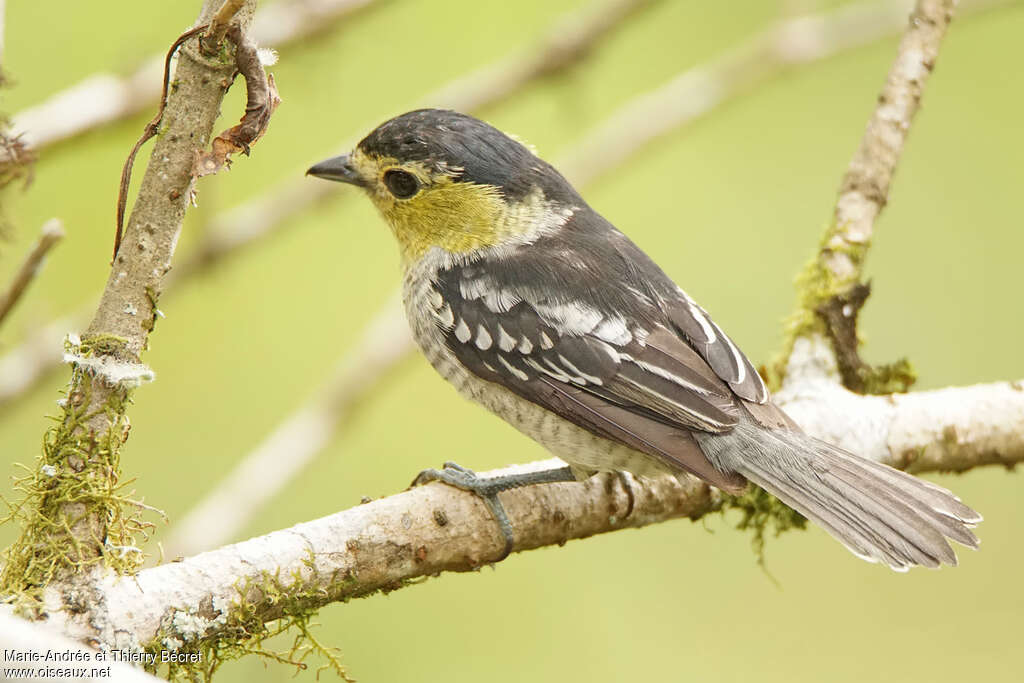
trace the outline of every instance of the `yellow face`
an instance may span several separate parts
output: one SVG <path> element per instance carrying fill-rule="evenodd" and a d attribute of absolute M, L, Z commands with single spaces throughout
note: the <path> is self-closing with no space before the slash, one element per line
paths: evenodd
<path fill-rule="evenodd" d="M 372 157 L 357 148 L 348 160 L 351 167 L 358 175 L 365 190 L 386 219 L 399 243 L 403 262 L 416 263 L 432 246 L 460 254 L 497 244 L 509 228 L 507 217 L 508 207 L 500 191 L 495 186 L 456 181 L 455 174 L 461 169 L 448 169 L 438 172 L 418 162 L 402 162 L 390 157 Z"/>

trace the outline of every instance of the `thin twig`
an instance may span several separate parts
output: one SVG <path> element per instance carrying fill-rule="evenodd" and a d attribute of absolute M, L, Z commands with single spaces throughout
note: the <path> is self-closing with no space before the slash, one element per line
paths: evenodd
<path fill-rule="evenodd" d="M 207 30 L 200 42 L 207 54 L 216 54 L 217 48 L 224 39 L 231 23 L 235 16 L 245 4 L 245 0 L 224 0 L 223 4 L 210 22 Z"/>
<path fill-rule="evenodd" d="M 61 221 L 55 218 L 49 220 L 42 226 L 40 237 L 30 250 L 21 266 L 12 279 L 5 293 L 0 296 L 0 326 L 38 274 L 48 253 L 65 235 Z"/>
<path fill-rule="evenodd" d="M 820 251 L 801 277 L 800 303 L 793 317 L 791 339 L 825 332 L 835 348 L 844 385 L 859 392 L 886 393 L 906 390 L 914 377 L 906 361 L 873 369 L 859 358 L 856 319 L 867 293 L 862 282 L 864 264 L 877 219 L 888 200 L 892 179 L 914 118 L 919 108 L 924 87 L 934 67 L 942 40 L 952 18 L 956 0 L 918 0 L 910 15 L 909 24 L 898 46 L 896 56 L 860 144 L 842 180 L 833 220 L 824 237 Z M 836 324 L 839 318 L 850 319 L 849 324 Z"/>

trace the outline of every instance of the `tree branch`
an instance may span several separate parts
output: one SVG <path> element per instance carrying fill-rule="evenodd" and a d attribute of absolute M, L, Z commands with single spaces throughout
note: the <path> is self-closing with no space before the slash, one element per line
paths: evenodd
<path fill-rule="evenodd" d="M 312 609 L 333 602 L 394 590 L 445 571 L 472 571 L 502 555 L 504 540 L 486 507 L 474 496 L 440 484 L 430 484 L 260 537 L 141 572 L 130 578 L 110 578 L 101 588 L 111 623 L 145 642 L 159 633 L 181 639 L 185 650 L 199 639 L 231 631 L 242 600 L 245 614 L 267 620 L 279 618 L 287 605 Z M 826 377 L 810 377 L 781 397 L 784 405 L 812 435 L 831 440 L 897 466 L 911 465 L 914 471 L 958 470 L 990 463 L 1011 467 L 1024 460 L 1024 382 L 991 384 L 910 394 L 889 402 L 887 398 L 859 396 L 837 387 Z M 720 493 L 691 478 L 681 484 L 670 477 L 638 480 L 632 515 L 624 517 L 630 501 L 617 477 L 598 475 L 582 483 L 538 485 L 500 494 L 516 532 L 516 553 L 625 528 L 634 528 L 681 517 L 696 519 L 720 508 Z M 561 461 L 551 460 L 495 470 L 487 476 L 551 467 Z M 80 624 L 64 624 L 77 639 L 96 636 Z M 180 614 L 189 625 L 185 633 L 173 626 Z M 117 644 L 117 636 L 107 634 L 102 641 Z M 831 362 L 819 349 L 816 361 Z"/>
<path fill-rule="evenodd" d="M 21 538 L 9 548 L 0 581 L 2 592 L 27 595 L 72 573 L 81 581 L 84 572 L 103 563 L 124 571 L 137 567 L 141 558 L 134 541 L 140 525 L 126 508 L 133 504 L 119 495 L 119 451 L 130 429 L 126 411 L 134 386 L 153 377 L 152 372 L 139 361 L 156 318 L 156 304 L 176 246 L 194 180 L 192 170 L 196 145 L 208 140 L 235 64 L 201 57 L 192 41 L 183 48 L 176 71 L 177 87 L 169 93 L 163 117 L 164 132 L 155 143 L 124 237 L 93 320 L 83 337 L 70 342 L 65 353 L 74 368 L 60 420 L 47 434 L 38 470 L 20 483 L 29 496 L 19 509 L 27 511 Z M 198 23 L 206 23 L 216 2 L 207 0 Z"/>
<path fill-rule="evenodd" d="M 788 66 L 814 61 L 881 37 L 904 23 L 905 13 L 888 2 L 870 2 L 819 15 L 800 16 L 781 22 L 707 64 L 686 71 L 665 85 L 628 101 L 588 133 L 555 164 L 579 189 L 606 171 L 621 164 L 654 139 L 684 126 Z M 386 373 L 414 350 L 398 302 L 392 301 L 377 312 L 358 346 L 341 361 L 347 371 L 338 372 L 319 396 L 291 414 L 184 517 L 167 540 L 166 550 L 171 558 L 213 548 L 232 539 L 267 501 L 285 486 L 326 446 L 341 427 L 352 406 L 364 400 Z M 432 97 L 442 101 L 462 101 L 464 105 L 483 106 L 509 88 L 519 88 L 526 82 L 522 75 L 551 73 L 550 64 L 566 65 L 565 56 L 587 54 L 598 31 L 607 32 L 626 11 L 640 8 L 614 1 L 580 21 L 565 22 L 579 27 L 567 37 L 554 29 L 530 59 L 511 57 L 448 86 Z M 259 210 L 238 224 L 251 231 L 253 222 L 276 213 Z M 288 195 L 281 205 L 293 211 L 296 197 Z M 377 374 L 369 378 L 366 369 Z"/>
<path fill-rule="evenodd" d="M 621 25 L 608 20 L 610 16 L 623 17 L 630 14 L 625 8 L 643 6 L 649 0 L 632 0 L 601 5 L 564 18 L 533 48 L 521 52 L 452 82 L 424 99 L 432 105 L 464 110 L 495 105 L 517 93 L 539 78 L 553 74 L 556 70 L 553 65 L 533 57 L 547 54 L 558 58 L 558 69 L 565 69 L 578 62 L 565 57 L 570 54 L 576 60 L 585 59 L 601 41 L 612 35 Z M 288 219 L 333 194 L 329 184 L 296 180 L 283 183 L 277 188 L 219 215 L 200 245 L 182 260 L 165 279 L 165 290 L 214 266 L 230 255 L 284 227 Z M 88 313 L 96 308 L 93 303 L 77 313 L 48 325 L 0 359 L 0 409 L 34 386 L 48 371 L 61 363 L 61 341 L 69 331 L 81 328 Z M 326 21 L 325 12 L 344 4 L 351 10 L 368 5 L 372 0 L 342 3 L 330 0 L 322 8 L 316 0 L 294 0 L 273 5 L 257 13 L 255 22 L 266 27 L 263 31 L 277 30 L 279 38 L 299 21 L 287 22 L 280 13 L 298 3 L 307 9 L 303 21 Z M 571 51 L 562 47 L 561 26 L 579 24 L 586 28 L 573 34 Z M 524 71 L 519 62 L 523 54 L 530 55 L 531 70 Z M 344 141 L 338 148 L 350 148 L 353 141 Z M 505 84 L 503 88 L 495 88 L 492 80 Z M 155 84 L 160 76 L 149 75 Z"/>
<path fill-rule="evenodd" d="M 152 106 L 160 94 L 159 79 L 163 66 L 163 55 L 154 55 L 146 60 L 134 73 L 125 77 L 108 74 L 95 74 L 53 95 L 43 102 L 20 112 L 13 117 L 12 130 L 22 131 L 26 145 L 36 150 L 76 137 L 96 128 L 136 115 Z M 339 21 L 349 18 L 359 10 L 382 4 L 382 0 L 282 0 L 260 10 L 254 18 L 250 34 L 254 41 L 263 47 L 279 48 L 315 34 Z"/>
<path fill-rule="evenodd" d="M 220 44 L 224 39 L 231 23 L 245 4 L 245 0 L 225 0 L 220 8 L 213 16 L 203 37 L 200 42 L 201 47 L 209 57 L 215 55 Z"/>
<path fill-rule="evenodd" d="M 859 358 L 855 319 L 868 294 L 862 282 L 863 267 L 877 219 L 887 202 L 893 176 L 915 115 L 918 111 L 924 86 L 934 66 L 941 43 L 952 17 L 955 0 L 918 0 L 910 16 L 908 27 L 899 44 L 896 56 L 860 144 L 841 183 L 833 220 L 823 239 L 820 251 L 800 277 L 800 302 L 791 322 L 790 339 L 824 333 L 831 339 L 840 364 L 839 369 L 845 386 L 862 393 L 888 393 L 907 390 L 915 378 L 906 360 L 874 369 Z"/>
<path fill-rule="evenodd" d="M 71 683 L 92 683 L 101 677 L 125 683 L 154 683 L 161 680 L 131 665 L 114 660 L 111 654 L 90 649 L 56 631 L 50 626 L 28 621 L 0 612 L 0 641 L 6 650 L 4 661 L 7 673 L 3 680 L 13 680 L 18 670 L 36 674 L 27 680 L 38 680 L 54 677 L 45 675 L 47 670 L 60 670 L 64 675 L 77 670 L 84 670 L 88 672 L 81 676 L 61 676 L 61 680 Z M 15 662 L 16 653 L 75 653 L 79 658 L 72 664 L 48 662 L 44 664 L 30 663 L 20 665 Z"/>
<path fill-rule="evenodd" d="M 65 235 L 62 224 L 58 219 L 51 219 L 44 224 L 41 229 L 41 235 L 27 255 L 23 263 L 12 279 L 6 292 L 0 294 L 0 327 L 19 300 L 40 271 L 48 253 Z"/>

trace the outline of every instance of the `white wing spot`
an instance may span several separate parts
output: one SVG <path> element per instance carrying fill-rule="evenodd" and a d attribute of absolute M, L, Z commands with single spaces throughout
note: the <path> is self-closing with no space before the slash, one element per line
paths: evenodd
<path fill-rule="evenodd" d="M 444 304 L 444 300 L 442 294 L 438 291 L 432 288 L 429 293 L 429 301 L 431 306 L 435 309 L 440 309 Z"/>
<path fill-rule="evenodd" d="M 506 360 L 504 356 L 499 355 L 498 358 L 500 362 L 504 365 L 506 369 L 516 377 L 522 381 L 527 381 L 530 377 L 520 369 L 512 365 Z"/>
<path fill-rule="evenodd" d="M 517 349 L 520 353 L 524 354 L 528 354 L 533 350 L 533 345 L 528 338 L 524 336 L 518 345 Z"/>
<path fill-rule="evenodd" d="M 632 335 L 628 329 L 623 319 L 619 317 L 610 317 L 603 320 L 593 331 L 593 335 L 606 342 L 620 346 L 628 344 L 632 339 Z"/>
<path fill-rule="evenodd" d="M 501 350 L 507 352 L 512 351 L 516 345 L 515 339 L 507 333 L 505 329 L 499 324 L 498 327 L 498 335 L 499 333 L 498 345 Z"/>
<path fill-rule="evenodd" d="M 487 329 L 482 325 L 478 325 L 477 334 L 475 342 L 476 346 L 481 350 L 486 350 L 490 348 L 493 340 Z"/>
<path fill-rule="evenodd" d="M 539 305 L 535 308 L 542 318 L 564 333 L 571 335 L 581 335 L 591 333 L 604 317 L 600 312 L 579 302 L 572 302 L 564 305 Z"/>
<path fill-rule="evenodd" d="M 586 381 L 587 383 L 591 383 L 599 386 L 603 385 L 603 381 L 598 377 L 585 373 L 580 370 L 562 354 L 558 354 L 558 358 L 567 369 Z"/>
<path fill-rule="evenodd" d="M 545 332 L 542 331 L 540 334 L 540 344 L 541 348 L 546 350 L 553 348 L 554 344 Z"/>
<path fill-rule="evenodd" d="M 462 343 L 468 342 L 471 337 L 471 333 L 467 325 L 463 319 L 460 319 L 458 324 L 455 329 L 455 334 L 458 340 Z"/>
<path fill-rule="evenodd" d="M 572 382 L 572 378 L 561 369 L 550 363 L 547 359 L 543 359 L 547 367 L 541 365 L 535 360 L 531 358 L 527 360 L 530 365 L 539 371 L 559 381 L 566 383 Z"/>
<path fill-rule="evenodd" d="M 491 312 L 498 313 L 506 312 L 522 300 L 512 292 L 494 286 L 490 279 L 481 277 L 473 279 L 462 279 L 459 284 L 460 292 L 465 300 L 473 300 L 480 299 Z"/>

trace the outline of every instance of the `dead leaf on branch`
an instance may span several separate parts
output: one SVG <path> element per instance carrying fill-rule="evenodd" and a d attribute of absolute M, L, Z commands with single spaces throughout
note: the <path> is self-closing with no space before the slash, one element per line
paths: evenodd
<path fill-rule="evenodd" d="M 273 113 L 281 101 L 272 75 L 266 75 L 256 44 L 243 35 L 237 27 L 232 27 L 227 36 L 236 44 L 236 66 L 245 79 L 247 88 L 247 103 L 245 113 L 237 125 L 224 131 L 212 141 L 210 151 L 197 150 L 192 175 L 196 178 L 217 173 L 231 163 L 230 155 L 239 152 L 249 155 L 251 146 L 261 138 L 266 131 Z"/>

